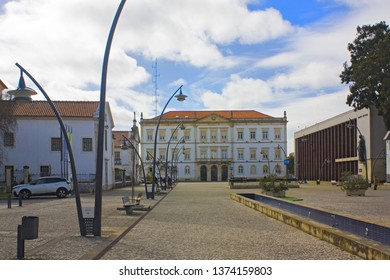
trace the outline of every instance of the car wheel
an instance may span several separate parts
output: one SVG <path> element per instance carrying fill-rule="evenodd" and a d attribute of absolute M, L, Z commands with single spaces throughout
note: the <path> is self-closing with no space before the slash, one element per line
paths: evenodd
<path fill-rule="evenodd" d="M 67 196 L 68 192 L 65 188 L 59 188 L 56 193 L 57 197 L 60 198 L 65 198 Z"/>
<path fill-rule="evenodd" d="M 28 190 L 22 190 L 19 192 L 19 196 L 23 199 L 27 199 L 30 198 L 31 194 L 32 193 Z"/>

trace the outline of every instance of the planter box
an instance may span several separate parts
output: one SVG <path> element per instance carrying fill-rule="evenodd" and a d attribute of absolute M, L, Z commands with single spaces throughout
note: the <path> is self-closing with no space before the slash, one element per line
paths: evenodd
<path fill-rule="evenodd" d="M 282 198 L 282 197 L 286 197 L 285 196 L 286 191 L 284 190 L 282 191 L 277 191 L 279 192 L 271 191 L 263 191 L 263 194 L 270 196 Z"/>
<path fill-rule="evenodd" d="M 345 190 L 346 195 L 349 196 L 365 196 L 366 189 L 360 189 L 348 190 L 349 189 Z"/>

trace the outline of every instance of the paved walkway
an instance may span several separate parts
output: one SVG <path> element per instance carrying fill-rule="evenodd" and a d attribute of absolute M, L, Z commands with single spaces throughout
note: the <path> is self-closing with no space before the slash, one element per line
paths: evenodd
<path fill-rule="evenodd" d="M 233 203 L 229 198 L 230 191 L 225 184 L 211 183 L 182 184 L 171 192 L 165 200 L 102 258 L 105 259 L 260 259 L 278 259 L 282 260 L 293 259 L 356 259 L 356 257 L 349 254 L 332 245 L 322 241 L 237 203 Z M 301 192 L 310 192 L 310 188 L 304 187 Z M 339 189 L 337 196 L 345 198 Z M 249 190 L 242 190 L 237 192 L 246 192 Z M 298 196 L 299 190 L 294 191 Z"/>
<path fill-rule="evenodd" d="M 124 188 L 103 192 L 102 221 L 102 233 L 101 237 L 82 237 L 80 234 L 77 216 L 75 198 L 71 197 L 63 199 L 49 198 L 31 198 L 27 200 L 23 200 L 23 206 L 19 208 L 17 199 L 12 200 L 12 209 L 7 209 L 7 204 L 5 200 L 0 200 L 0 259 L 16 259 L 16 253 L 17 225 L 21 223 L 23 216 L 39 216 L 39 235 L 37 240 L 25 241 L 25 259 L 54 259 L 58 260 L 79 259 L 94 259 L 103 250 L 111 244 L 119 236 L 128 229 L 147 213 L 136 211 L 132 216 L 127 216 L 124 210 L 117 210 L 117 208 L 122 206 L 121 196 L 131 196 L 132 191 L 131 187 Z M 94 196 L 91 194 L 82 194 L 81 198 L 83 207 L 92 207 L 94 204 Z M 157 204 L 166 195 L 156 195 L 154 200 L 142 199 L 142 204 L 153 206 Z M 137 186 L 135 189 L 135 195 L 142 190 L 145 195 L 144 188 Z"/>
<path fill-rule="evenodd" d="M 68 198 L 63 200 L 53 199 L 32 199 L 24 201 L 23 207 L 17 207 L 18 202 L 14 199 L 12 208 L 8 210 L 5 201 L 0 201 L 0 259 L 16 259 L 16 229 L 23 216 L 40 216 L 39 239 L 26 241 L 26 259 L 92 259 L 96 258 L 111 259 L 248 259 L 356 259 L 356 257 L 339 249 L 280 222 L 274 220 L 231 200 L 228 195 L 232 192 L 255 192 L 259 190 L 230 190 L 225 183 L 181 183 L 167 195 L 156 196 L 155 200 L 143 200 L 144 204 L 155 206 L 151 212 L 138 212 L 128 217 L 125 212 L 116 209 L 121 206 L 121 196 L 131 194 L 131 188 L 127 188 L 104 192 L 103 200 L 102 237 L 81 237 L 79 233 L 74 198 Z M 390 186 L 382 187 L 377 191 L 368 190 L 366 197 L 346 197 L 338 187 L 321 184 L 321 186 L 305 185 L 298 189 L 288 190 L 288 196 L 303 198 L 301 203 L 343 213 L 347 213 L 384 224 L 389 226 L 390 208 Z M 83 206 L 93 206 L 93 196 L 87 194 L 82 197 Z M 137 186 L 136 192 L 144 190 Z"/>

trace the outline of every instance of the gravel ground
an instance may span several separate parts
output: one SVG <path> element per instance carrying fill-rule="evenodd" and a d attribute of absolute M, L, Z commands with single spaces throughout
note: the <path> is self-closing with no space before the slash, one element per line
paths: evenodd
<path fill-rule="evenodd" d="M 231 191 L 225 184 L 217 183 L 202 184 L 198 183 L 183 183 L 176 188 L 140 223 L 134 228 L 117 244 L 103 256 L 103 259 L 202 259 L 210 260 L 223 259 L 243 259 L 254 260 L 258 259 L 281 260 L 313 260 L 332 259 L 352 260 L 358 258 L 332 245 L 275 220 L 267 217 L 258 212 L 230 200 L 229 195 Z"/>

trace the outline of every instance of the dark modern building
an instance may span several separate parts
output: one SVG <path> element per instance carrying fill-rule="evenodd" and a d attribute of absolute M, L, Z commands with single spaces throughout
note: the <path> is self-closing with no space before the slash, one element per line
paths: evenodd
<path fill-rule="evenodd" d="M 295 144 L 295 176 L 300 179 L 328 181 L 339 180 L 343 172 L 351 172 L 366 178 L 371 182 L 375 175 L 381 180 L 386 180 L 385 142 L 383 139 L 387 131 L 386 131 L 382 117 L 377 115 L 377 109 L 364 109 L 356 111 L 352 110 L 311 126 L 299 131 L 294 134 Z"/>

